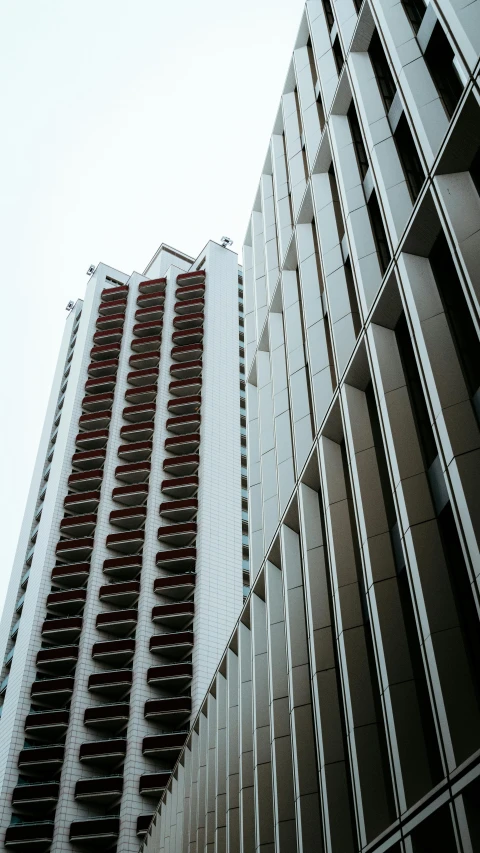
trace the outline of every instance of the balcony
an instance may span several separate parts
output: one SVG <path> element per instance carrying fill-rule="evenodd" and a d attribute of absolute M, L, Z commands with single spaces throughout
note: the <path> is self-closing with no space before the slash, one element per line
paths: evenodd
<path fill-rule="evenodd" d="M 169 393 L 170 393 L 178 397 L 186 397 L 200 394 L 202 384 L 201 377 L 185 379 L 171 381 L 169 385 Z"/>
<path fill-rule="evenodd" d="M 159 306 L 163 306 L 165 300 L 165 296 L 164 291 L 157 290 L 150 293 L 144 293 L 140 294 L 137 298 L 137 306 L 141 308 L 146 308 Z"/>
<path fill-rule="evenodd" d="M 137 824 L 136 833 L 139 838 L 144 838 L 149 828 L 151 822 L 153 818 L 153 813 L 148 814 L 140 815 L 137 818 Z"/>
<path fill-rule="evenodd" d="M 103 302 L 109 302 L 116 301 L 120 298 L 126 299 L 128 295 L 128 285 L 120 285 L 113 287 L 107 287 L 103 289 L 101 294 L 101 298 Z"/>
<path fill-rule="evenodd" d="M 123 732 L 126 728 L 128 724 L 129 714 L 129 705 L 126 703 L 114 703 L 116 704 L 100 705 L 86 708 L 84 716 L 84 722 L 85 726 L 98 730 L 114 731 L 117 733 Z"/>
<path fill-rule="evenodd" d="M 143 294 L 153 293 L 158 292 L 163 292 L 165 289 L 167 281 L 166 278 L 158 278 L 156 279 L 143 281 L 139 283 L 139 292 Z"/>
<path fill-rule="evenodd" d="M 45 741 L 49 743 L 62 739 L 68 727 L 69 721 L 69 710 L 63 710 L 41 711 L 30 711 L 25 720 L 25 735 L 30 739 Z"/>
<path fill-rule="evenodd" d="M 78 471 L 88 471 L 102 468 L 104 464 L 106 456 L 106 451 L 103 447 L 98 449 L 76 452 L 72 457 L 72 467 Z"/>
<path fill-rule="evenodd" d="M 195 498 L 185 499 L 163 502 L 160 504 L 160 516 L 176 522 L 181 522 L 190 520 L 196 516 L 198 509 L 198 500 Z"/>
<path fill-rule="evenodd" d="M 31 686 L 31 700 L 38 706 L 57 709 L 65 706 L 70 702 L 74 685 L 74 676 L 63 676 L 55 678 L 45 678 L 34 681 Z"/>
<path fill-rule="evenodd" d="M 176 330 L 187 330 L 202 328 L 204 321 L 204 316 L 203 311 L 199 311 L 199 312 L 186 315 L 177 315 L 173 320 L 173 324 Z"/>
<path fill-rule="evenodd" d="M 121 346 L 120 342 L 110 342 L 112 343 L 94 346 L 90 351 L 90 359 L 97 361 L 102 361 L 109 360 L 113 358 L 118 358 L 120 354 Z"/>
<path fill-rule="evenodd" d="M 118 369 L 119 359 L 115 358 L 100 362 L 94 361 L 89 364 L 87 371 L 89 376 L 95 378 L 102 378 L 111 376 L 115 377 Z"/>
<path fill-rule="evenodd" d="M 142 567 L 142 556 L 127 556 L 127 557 L 108 559 L 103 562 L 103 570 L 104 574 L 123 580 L 130 580 L 136 578 L 140 574 Z"/>
<path fill-rule="evenodd" d="M 115 469 L 115 477 L 119 480 L 131 484 L 146 483 L 149 477 L 151 469 L 151 465 L 149 461 L 143 461 L 145 462 L 130 463 L 125 465 L 119 466 Z"/>
<path fill-rule="evenodd" d="M 169 550 L 159 551 L 156 556 L 156 562 L 157 566 L 165 570 L 183 573 L 194 571 L 196 560 L 196 549 L 191 547 L 189 548 L 180 548 L 173 550 Z"/>
<path fill-rule="evenodd" d="M 199 454 L 190 454 L 180 456 L 172 457 L 165 459 L 163 463 L 163 470 L 167 473 L 176 476 L 184 477 L 193 474 L 198 470 L 200 459 Z"/>
<path fill-rule="evenodd" d="M 131 606 L 137 603 L 140 591 L 140 583 L 137 579 L 128 582 L 107 584 L 101 587 L 99 591 L 99 599 L 104 602 L 122 608 Z"/>
<path fill-rule="evenodd" d="M 120 434 L 122 440 L 134 442 L 151 440 L 154 430 L 154 421 L 148 421 L 146 422 L 134 423 L 125 425 L 121 427 Z"/>
<path fill-rule="evenodd" d="M 138 322 L 133 327 L 133 335 L 136 337 L 151 338 L 155 336 L 160 336 L 162 331 L 163 325 L 162 319 L 152 321 Z"/>
<path fill-rule="evenodd" d="M 198 394 L 187 397 L 182 397 L 169 400 L 167 406 L 169 413 L 175 416 L 195 414 L 199 413 L 201 402 L 201 395 Z"/>
<path fill-rule="evenodd" d="M 192 631 L 179 631 L 168 633 L 155 635 L 150 638 L 150 652 L 177 660 L 181 660 L 191 654 L 194 640 L 194 636 Z"/>
<path fill-rule="evenodd" d="M 197 531 L 197 526 L 195 522 L 189 522 L 185 523 L 180 523 L 172 525 L 163 526 L 158 529 L 158 540 L 166 544 L 181 547 L 187 546 L 193 543 L 196 537 Z"/>
<path fill-rule="evenodd" d="M 135 639 L 124 639 L 95 643 L 92 648 L 92 658 L 97 661 L 116 667 L 124 667 L 132 662 L 135 650 Z"/>
<path fill-rule="evenodd" d="M 116 378 L 113 376 L 92 378 L 86 381 L 85 386 L 85 394 L 98 394 L 106 392 L 111 392 L 115 389 Z"/>
<path fill-rule="evenodd" d="M 55 781 L 51 782 L 39 782 L 17 785 L 12 792 L 12 807 L 18 812 L 31 812 L 35 813 L 40 812 L 47 814 L 53 811 L 58 800 L 59 792 L 59 783 Z"/>
<path fill-rule="evenodd" d="M 96 525 L 97 517 L 95 513 L 84 513 L 86 514 L 75 516 L 66 516 L 60 523 L 60 530 L 62 535 L 74 538 L 86 536 L 90 536 L 94 532 Z"/>
<path fill-rule="evenodd" d="M 79 427 L 83 430 L 88 431 L 108 428 L 111 420 L 112 414 L 111 410 L 106 410 L 90 413 L 86 413 L 80 416 L 79 421 Z"/>
<path fill-rule="evenodd" d="M 132 681 L 132 670 L 128 669 L 121 669 L 114 671 L 109 671 L 98 673 L 94 673 L 89 676 L 88 689 L 93 693 L 97 693 L 109 697 L 117 699 L 124 699 L 130 692 Z"/>
<path fill-rule="evenodd" d="M 164 445 L 167 452 L 178 454 L 190 454 L 195 452 L 198 450 L 200 442 L 200 433 L 195 432 L 193 433 L 185 434 L 167 438 Z"/>
<path fill-rule="evenodd" d="M 111 392 L 106 392 L 102 394 L 90 395 L 83 398 L 82 403 L 82 411 L 90 413 L 110 409 L 113 405 L 114 394 Z"/>
<path fill-rule="evenodd" d="M 147 672 L 147 681 L 149 685 L 174 693 L 184 692 L 190 685 L 193 673 L 192 662 L 182 662 L 167 665 L 150 667 Z M 187 702 L 191 702 L 190 697 Z M 181 704 L 180 707 L 186 707 Z"/>
<path fill-rule="evenodd" d="M 131 462 L 144 461 L 150 459 L 153 447 L 153 444 L 151 440 L 146 441 L 132 442 L 129 444 L 121 445 L 118 449 L 118 456 L 122 459 Z"/>
<path fill-rule="evenodd" d="M 93 549 L 94 541 L 91 537 L 67 540 L 58 542 L 56 548 L 56 553 L 57 559 L 66 562 L 77 562 L 84 561 L 90 558 Z"/>
<path fill-rule="evenodd" d="M 164 759 L 174 764 L 185 743 L 188 734 L 188 730 L 173 733 L 164 733 L 143 738 L 142 751 L 143 755 L 153 758 Z"/>
<path fill-rule="evenodd" d="M 83 802 L 90 802 L 100 806 L 109 805 L 118 805 L 121 799 L 123 791 L 123 776 L 116 774 L 109 776 L 79 779 L 76 784 L 75 789 L 75 800 Z"/>
<path fill-rule="evenodd" d="M 52 675 L 59 676 L 71 673 L 75 668 L 78 658 L 79 648 L 75 645 L 60 647 L 41 649 L 37 652 L 36 665 L 38 671 Z M 40 682 L 33 682 L 35 684 Z"/>
<path fill-rule="evenodd" d="M 121 554 L 138 554 L 142 547 L 145 536 L 143 530 L 127 530 L 123 533 L 111 533 L 107 537 L 106 546 L 112 551 L 116 551 Z"/>
<path fill-rule="evenodd" d="M 167 420 L 166 426 L 169 431 L 174 433 L 177 435 L 183 435 L 199 431 L 201 420 L 201 416 L 198 412 L 191 414 L 183 415 L 172 417 Z"/>
<path fill-rule="evenodd" d="M 145 353 L 154 350 L 159 351 L 161 343 L 161 331 L 160 333 L 144 336 L 131 340 L 131 349 L 136 353 Z"/>
<path fill-rule="evenodd" d="M 44 621 L 42 627 L 42 637 L 47 641 L 59 645 L 68 645 L 73 644 L 78 640 L 82 627 L 82 618 L 78 616 L 73 616 L 68 618 L 49 618 Z"/>
<path fill-rule="evenodd" d="M 162 596 L 178 600 L 184 600 L 192 597 L 195 587 L 195 572 L 189 572 L 180 575 L 176 575 L 158 578 L 154 580 L 154 592 Z"/>
<path fill-rule="evenodd" d="M 98 310 L 98 314 L 103 317 L 125 312 L 127 303 L 125 299 L 117 299 L 111 301 L 107 303 L 100 303 Z"/>
<path fill-rule="evenodd" d="M 197 493 L 199 484 L 198 475 L 195 474 L 183 477 L 174 477 L 170 479 L 162 481 L 161 488 L 162 493 L 180 499 L 193 496 Z"/>
<path fill-rule="evenodd" d="M 138 388 L 129 388 L 125 393 L 125 399 L 127 403 L 134 405 L 149 403 L 153 402 L 156 398 L 157 394 L 157 384 L 151 384 L 149 385 L 145 385 Z"/>
<path fill-rule="evenodd" d="M 77 472 L 70 475 L 68 479 L 68 487 L 76 492 L 87 492 L 99 490 L 103 477 L 103 469 L 95 469 L 87 472 Z"/>
<path fill-rule="evenodd" d="M 155 305 L 147 307 L 138 308 L 135 313 L 135 321 L 139 324 L 162 322 L 164 311 L 163 304 L 161 305 Z"/>
<path fill-rule="evenodd" d="M 178 315 L 189 315 L 201 313 L 204 309 L 204 298 L 196 298 L 177 301 L 174 306 L 174 312 Z"/>
<path fill-rule="evenodd" d="M 203 324 L 201 324 L 196 327 L 188 328 L 177 328 L 177 330 L 172 333 L 172 342 L 174 345 L 174 349 L 178 348 L 180 350 L 189 348 L 192 346 L 199 345 L 203 352 L 203 347 L 202 343 L 204 334 Z M 176 320 L 181 319 L 184 323 L 186 318 L 175 318 Z M 172 350 L 172 357 L 176 358 L 178 357 L 173 355 L 173 348 Z M 203 315 L 200 316 L 203 321 Z"/>
<path fill-rule="evenodd" d="M 51 576 L 52 583 L 63 588 L 78 588 L 87 582 L 90 569 L 90 564 L 85 562 L 71 565 L 64 565 L 56 566 L 52 569 Z"/>
<path fill-rule="evenodd" d="M 200 283 L 204 283 L 206 274 L 204 269 L 200 270 L 195 270 L 184 273 L 177 275 L 176 281 L 177 287 L 190 285 Z"/>
<path fill-rule="evenodd" d="M 139 791 L 142 796 L 151 797 L 157 800 L 161 797 L 165 788 L 168 783 L 170 776 L 170 772 L 162 772 L 164 773 L 144 774 L 140 777 Z"/>
<path fill-rule="evenodd" d="M 203 352 L 203 345 L 198 342 L 192 342 L 187 345 L 175 346 L 171 349 L 171 357 L 180 364 L 182 364 L 201 359 Z M 175 332 L 173 338 L 180 333 Z M 181 334 L 185 336 L 183 332 Z"/>
<path fill-rule="evenodd" d="M 109 433 L 107 429 L 101 429 L 97 430 L 94 430 L 78 433 L 75 440 L 76 447 L 84 451 L 96 450 L 96 449 L 105 447 L 108 441 Z"/>
<path fill-rule="evenodd" d="M 155 416 L 156 407 L 156 403 L 148 403 L 146 404 L 126 407 L 123 409 L 122 416 L 125 420 L 135 423 L 144 422 L 151 422 Z"/>
<path fill-rule="evenodd" d="M 120 828 L 120 818 L 112 816 L 104 816 L 82 820 L 77 820 L 72 822 L 70 828 L 70 843 L 77 844 L 87 847 L 88 849 L 97 848 L 104 850 L 109 850 L 115 847 Z"/>
<path fill-rule="evenodd" d="M 28 853 L 42 853 L 50 849 L 53 838 L 54 826 L 54 822 L 49 820 L 20 823 L 14 823 L 7 827 L 6 831 L 4 844 L 8 849 L 17 850 L 28 851 Z"/>
<path fill-rule="evenodd" d="M 50 777 L 55 775 L 60 772 L 64 758 L 64 745 L 42 745 L 22 749 L 19 755 L 18 764 L 19 769 L 22 774 L 43 777 Z"/>
<path fill-rule="evenodd" d="M 84 742 L 80 745 L 79 760 L 83 763 L 90 764 L 113 771 L 116 770 L 123 765 L 126 753 L 127 743 L 126 738 L 117 738 L 105 740 Z"/>
<path fill-rule="evenodd" d="M 97 327 L 97 331 L 94 333 L 93 338 L 94 344 L 99 346 L 108 345 L 114 343 L 118 343 L 121 341 L 123 334 L 123 328 L 122 328 L 124 319 L 123 315 L 117 315 L 119 319 L 118 326 L 112 329 L 108 323 L 105 327 L 105 320 L 108 318 L 99 318 L 96 323 Z"/>
<path fill-rule="evenodd" d="M 147 513 L 147 509 L 144 505 L 140 507 L 129 507 L 125 509 L 115 510 L 110 513 L 109 520 L 112 525 L 127 530 L 138 530 L 143 529 Z"/>
<path fill-rule="evenodd" d="M 67 495 L 64 500 L 64 508 L 66 512 L 70 512 L 76 515 L 88 514 L 96 511 L 100 498 L 100 491 L 92 491 L 79 494 Z"/>
<path fill-rule="evenodd" d="M 135 630 L 139 612 L 135 609 L 129 609 L 123 610 L 103 612 L 98 614 L 96 620 L 96 627 L 99 631 L 103 631 L 116 636 L 127 637 L 131 635 Z"/>
<path fill-rule="evenodd" d="M 120 503 L 126 506 L 133 506 L 131 507 L 142 506 L 146 502 L 148 495 L 148 485 L 144 484 L 136 484 L 127 486 L 115 488 L 112 493 L 112 497 L 115 502 Z"/>
<path fill-rule="evenodd" d="M 127 382 L 131 385 L 142 389 L 145 386 L 151 386 L 156 388 L 156 384 L 158 379 L 159 373 L 158 367 L 146 367 L 148 368 L 130 371 L 127 376 Z"/>
<path fill-rule="evenodd" d="M 148 351 L 131 355 L 129 361 L 129 365 L 135 370 L 143 370 L 147 369 L 158 368 L 160 357 L 159 349 L 156 350 Z"/>
<path fill-rule="evenodd" d="M 204 299 L 205 293 L 205 284 L 201 282 L 197 282 L 179 287 L 177 287 L 175 294 L 175 299 L 182 302 L 195 300 L 198 299 Z"/>
<path fill-rule="evenodd" d="M 87 593 L 85 588 L 73 589 L 67 591 L 51 592 L 47 597 L 47 612 L 62 616 L 78 615 L 83 609 L 85 604 Z"/>
<path fill-rule="evenodd" d="M 111 315 L 103 316 L 99 316 L 96 321 L 96 327 L 99 332 L 106 332 L 110 331 L 119 333 L 120 339 L 123 331 L 123 326 L 125 319 L 125 312 L 119 312 Z M 94 337 L 94 342 L 96 343 L 95 336 Z"/>
<path fill-rule="evenodd" d="M 191 625 L 194 617 L 194 602 L 183 602 L 173 604 L 163 604 L 152 607 L 152 622 L 163 625 L 164 627 L 184 630 Z"/>
<path fill-rule="evenodd" d="M 201 376 L 203 365 L 202 360 L 183 361 L 171 365 L 170 370 L 170 375 L 176 379 L 182 379 L 197 378 Z"/>

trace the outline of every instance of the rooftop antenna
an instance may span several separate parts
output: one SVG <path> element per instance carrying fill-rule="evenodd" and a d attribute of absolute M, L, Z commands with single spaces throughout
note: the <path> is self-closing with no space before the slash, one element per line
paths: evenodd
<path fill-rule="evenodd" d="M 70 312 L 74 307 L 75 304 L 73 300 L 70 300 L 67 304 L 65 310 Z"/>
<path fill-rule="evenodd" d="M 223 248 L 227 248 L 233 245 L 233 240 L 230 238 L 226 236 L 222 236 L 220 243 Z"/>
<path fill-rule="evenodd" d="M 96 268 L 94 264 L 91 264 L 88 269 L 86 274 L 90 276 L 94 273 Z"/>

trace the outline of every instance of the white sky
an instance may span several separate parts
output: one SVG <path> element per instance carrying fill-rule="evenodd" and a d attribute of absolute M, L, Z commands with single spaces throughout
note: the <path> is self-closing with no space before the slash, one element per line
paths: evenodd
<path fill-rule="evenodd" d="M 2 525 L 2 568 L 0 572 L 0 610 L 4 601 L 63 328 L 67 300 L 83 296 L 90 263 L 105 262 L 125 272 L 142 270 L 162 240 L 196 256 L 208 239 L 231 236 L 239 253 L 305 0 L 175 0 L 3 0 L 0 4 L 0 98 L 3 128 L 0 137 L 0 235 L 3 280 L 0 319 L 0 386 L 2 391 L 0 506 Z"/>

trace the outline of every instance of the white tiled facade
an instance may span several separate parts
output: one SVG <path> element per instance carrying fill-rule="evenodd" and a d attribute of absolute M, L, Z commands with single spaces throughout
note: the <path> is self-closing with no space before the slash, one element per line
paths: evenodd
<path fill-rule="evenodd" d="M 251 590 L 141 848 L 146 853 L 183 853 L 187 850 L 240 853 L 471 853 L 480 849 L 480 588 L 480 429 L 480 3 L 430 2 L 419 0 L 313 0 L 305 5 L 246 235 L 244 253 Z"/>
<path fill-rule="evenodd" d="M 137 850 L 142 823 L 147 824 L 183 736 L 169 753 L 146 751 L 144 739 L 188 728 L 189 717 L 196 714 L 243 602 L 242 481 L 245 449 L 241 435 L 243 369 L 242 361 L 241 274 L 235 253 L 210 241 L 196 260 L 162 245 L 144 272 L 125 275 L 101 263 L 89 281 L 85 301 L 78 301 L 68 317 L 0 630 L 3 657 L 0 780 L 0 849 L 65 851 L 99 846 L 124 852 Z M 158 508 L 173 497 L 161 491 L 163 480 L 178 481 L 174 473 L 163 470 L 164 460 L 184 460 L 184 452 L 167 448 L 177 434 L 166 422 L 177 415 L 167 405 L 188 399 L 171 391 L 184 364 L 195 380 L 194 402 L 184 410 L 195 414 L 191 469 L 199 481 L 190 488 L 189 525 L 197 525 L 188 542 L 197 551 L 185 570 L 166 568 L 156 557 L 163 550 L 180 554 L 183 549 L 157 538 L 159 527 L 182 526 L 182 518 L 161 517 Z M 197 282 L 196 333 L 203 347 L 191 362 L 188 353 L 172 353 L 174 338 L 185 297 L 178 294 L 192 282 Z M 148 449 L 124 433 L 136 424 L 123 415 L 133 408 L 128 394 L 143 394 L 153 414 L 141 415 L 151 433 Z M 59 525 L 64 518 L 78 521 L 80 533 L 66 532 L 80 555 L 82 538 L 94 537 L 90 556 L 62 558 L 55 552 L 59 541 L 68 542 Z M 152 638 L 178 631 L 182 643 L 172 657 L 150 651 Z M 185 665 L 190 675 L 171 683 L 146 677 L 153 667 Z M 173 701 L 171 715 L 145 717 L 146 702 Z M 119 504 L 116 490 L 138 483 L 146 497 Z M 135 345 L 152 340 L 142 348 L 159 369 L 137 371 Z M 85 437 L 104 444 L 104 458 L 74 458 L 85 451 Z M 86 709 L 107 710 L 103 727 L 83 723 Z M 92 503 L 67 514 L 63 502 L 69 494 Z M 59 618 L 60 640 L 44 633 L 46 616 Z M 111 301 L 109 291 L 120 301 L 106 331 L 99 334 Z M 94 484 L 81 493 L 69 478 L 79 472 Z M 154 591 L 154 582 L 165 577 L 177 596 Z M 148 282 L 158 308 L 141 308 Z M 127 528 L 112 525 L 109 515 L 123 509 Z M 57 657 L 39 669 L 36 656 L 41 649 Z M 92 407 L 103 426 L 79 421 Z M 31 694 L 33 684 L 44 678 L 46 694 Z M 151 322 L 156 329 L 150 338 L 137 324 Z M 181 576 L 188 581 L 185 593 L 174 585 Z M 89 756 L 89 748 L 102 741 L 106 747 Z M 94 685 L 106 675 L 113 687 Z M 27 717 L 38 727 L 25 731 Z M 90 353 L 103 344 L 109 352 Z M 115 623 L 96 625 L 105 616 Z M 65 582 L 69 570 L 79 573 Z M 134 512 L 144 512 L 138 524 Z"/>

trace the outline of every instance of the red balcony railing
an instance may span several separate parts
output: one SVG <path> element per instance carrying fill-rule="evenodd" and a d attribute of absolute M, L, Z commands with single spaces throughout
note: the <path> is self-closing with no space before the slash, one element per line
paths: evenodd
<path fill-rule="evenodd" d="M 143 281 L 139 283 L 139 289 L 140 293 L 144 294 L 158 292 L 163 292 L 165 289 L 167 281 L 166 278 L 158 278 L 155 279 Z"/>
<path fill-rule="evenodd" d="M 195 498 L 188 498 L 184 499 L 162 502 L 160 506 L 160 514 L 162 518 L 169 519 L 176 522 L 181 521 L 187 521 L 193 518 L 196 514 L 198 510 L 198 500 Z"/>
<path fill-rule="evenodd" d="M 75 645 L 69 645 L 69 646 L 41 649 L 37 652 L 36 665 L 38 671 L 54 675 L 62 675 L 70 673 L 74 669 L 78 659 L 79 648 Z"/>
<path fill-rule="evenodd" d="M 136 580 L 131 581 L 106 584 L 100 587 L 99 594 L 99 599 L 103 601 L 118 607 L 129 607 L 137 602 L 140 592 L 140 581 Z"/>
<path fill-rule="evenodd" d="M 205 284 L 201 282 L 185 285 L 176 288 L 175 295 L 175 299 L 182 301 L 193 300 L 199 298 L 203 298 L 205 293 Z"/>
<path fill-rule="evenodd" d="M 137 353 L 129 357 L 129 364 L 135 371 L 147 369 L 157 368 L 159 363 L 160 358 L 159 349 L 154 349 L 154 350 Z"/>
<path fill-rule="evenodd" d="M 148 496 L 148 485 L 144 484 L 134 484 L 115 488 L 112 493 L 112 497 L 115 502 L 134 507 L 143 505 L 146 501 Z"/>
<path fill-rule="evenodd" d="M 125 399 L 127 403 L 135 405 L 150 403 L 156 399 L 158 389 L 156 384 L 152 384 L 148 385 L 140 386 L 137 388 L 129 388 L 125 393 Z"/>
<path fill-rule="evenodd" d="M 80 416 L 79 421 L 79 429 L 87 431 L 105 428 L 108 428 L 112 415 L 112 410 L 106 409 L 101 411 L 89 413 L 86 413 Z"/>
<path fill-rule="evenodd" d="M 170 413 L 176 416 L 180 415 L 195 414 L 199 412 L 201 403 L 201 397 L 200 393 L 195 395 L 185 396 L 169 400 L 167 406 Z"/>
<path fill-rule="evenodd" d="M 185 455 L 172 457 L 165 459 L 163 463 L 163 469 L 165 472 L 173 475 L 182 477 L 190 475 L 197 471 L 200 462 L 200 458 L 198 454 L 194 453 Z"/>
<path fill-rule="evenodd" d="M 73 494 L 67 495 L 64 499 L 64 507 L 65 511 L 76 515 L 89 514 L 93 512 L 97 509 L 100 498 L 100 491 L 96 490 L 96 491 L 85 492 L 78 494 Z"/>
<path fill-rule="evenodd" d="M 86 843 L 98 845 L 103 850 L 110 850 L 116 843 L 120 829 L 120 818 L 105 816 L 81 820 L 77 820 L 71 823 L 70 830 L 70 841 L 73 843 Z"/>
<path fill-rule="evenodd" d="M 140 322 L 135 324 L 133 328 L 133 335 L 137 337 L 150 338 L 160 335 L 163 327 L 163 321 L 160 319 L 154 321 Z"/>
<path fill-rule="evenodd" d="M 200 392 L 202 384 L 201 377 L 193 377 L 191 378 L 171 381 L 169 385 L 169 393 L 176 395 L 174 396 L 182 397 L 196 395 Z"/>
<path fill-rule="evenodd" d="M 124 730 L 128 724 L 129 714 L 129 703 L 113 703 L 106 705 L 104 704 L 91 707 L 85 709 L 84 718 L 84 724 L 88 727 L 101 730 L 120 732 Z"/>
<path fill-rule="evenodd" d="M 101 362 L 93 361 L 89 364 L 87 371 L 89 376 L 96 378 L 102 378 L 106 376 L 115 376 L 118 370 L 119 358 L 112 358 Z"/>
<path fill-rule="evenodd" d="M 184 315 L 177 315 L 173 320 L 173 325 L 177 330 L 196 329 L 202 327 L 204 322 L 204 314 L 202 310 L 198 312 Z"/>
<path fill-rule="evenodd" d="M 172 477 L 171 479 L 163 480 L 161 486 L 161 491 L 165 494 L 177 498 L 189 497 L 194 495 L 197 493 L 199 484 L 198 475 L 193 474 L 182 477 Z"/>
<path fill-rule="evenodd" d="M 99 673 L 94 673 L 89 676 L 88 687 L 90 691 L 117 698 L 123 698 L 130 692 L 132 681 L 132 670 L 126 669 L 113 671 L 107 671 Z"/>
<path fill-rule="evenodd" d="M 135 640 L 130 638 L 94 643 L 92 650 L 92 658 L 108 665 L 117 667 L 125 667 L 132 661 L 135 650 Z"/>
<path fill-rule="evenodd" d="M 201 344 L 204 335 L 203 326 L 201 325 L 197 327 L 182 329 L 177 329 L 172 335 L 172 342 L 175 346 L 174 349 L 182 350 L 185 347 L 189 347 L 193 345 L 199 345 L 203 347 Z M 173 354 L 173 348 L 172 350 L 172 357 L 177 358 Z"/>
<path fill-rule="evenodd" d="M 96 618 L 96 626 L 98 630 L 104 631 L 115 635 L 124 637 L 132 634 L 136 627 L 139 612 L 135 609 L 128 609 L 109 612 L 103 612 L 98 614 Z"/>
<path fill-rule="evenodd" d="M 170 604 L 163 604 L 154 606 L 152 610 L 152 622 L 159 624 L 169 628 L 183 629 L 191 625 L 194 617 L 194 603 L 191 601 L 183 601 L 185 602 Z"/>
<path fill-rule="evenodd" d="M 179 631 L 177 632 L 155 635 L 150 638 L 150 652 L 178 659 L 188 656 L 191 652 L 194 641 L 194 636 L 192 631 Z"/>
<path fill-rule="evenodd" d="M 121 346 L 120 342 L 112 343 L 94 346 L 90 351 L 90 356 L 92 360 L 101 361 L 114 358 L 119 357 Z"/>
<path fill-rule="evenodd" d="M 145 704 L 145 718 L 151 720 L 168 724 L 182 725 L 191 713 L 191 698 L 187 696 L 173 698 L 155 699 L 147 700 Z M 155 742 L 148 738 L 143 741 L 151 744 Z"/>
<path fill-rule="evenodd" d="M 150 440 L 153 434 L 154 428 L 154 421 L 144 421 L 144 422 L 128 424 L 121 427 L 120 434 L 122 440 L 134 442 L 141 441 Z"/>
<path fill-rule="evenodd" d="M 200 432 L 192 432 L 192 433 L 174 436 L 166 439 L 164 445 L 167 452 L 178 454 L 191 454 L 198 450 L 200 442 Z"/>
<path fill-rule="evenodd" d="M 177 287 L 185 285 L 186 286 L 200 282 L 204 282 L 206 275 L 205 270 L 195 270 L 177 275 L 176 281 Z"/>
<path fill-rule="evenodd" d="M 145 404 L 130 406 L 123 409 L 122 415 L 125 420 L 133 422 L 152 421 L 155 415 L 156 405 L 154 402 Z"/>
<path fill-rule="evenodd" d="M 96 513 L 86 513 L 78 516 L 68 516 L 62 519 L 60 523 L 60 530 L 63 535 L 75 538 L 91 535 L 95 529 L 97 518 Z"/>
<path fill-rule="evenodd" d="M 123 580 L 127 580 L 138 577 L 139 574 L 142 568 L 142 556 L 127 556 L 104 560 L 103 571 L 106 575 L 119 578 Z"/>
<path fill-rule="evenodd" d="M 119 299 L 113 300 L 107 303 L 104 302 L 100 303 L 99 307 L 98 312 L 100 316 L 110 316 L 119 313 L 124 313 L 126 308 L 126 299 Z"/>
<path fill-rule="evenodd" d="M 160 567 L 172 571 L 176 571 L 182 573 L 194 570 L 196 561 L 196 549 L 191 547 L 186 548 L 180 548 L 172 550 L 167 550 L 159 551 L 156 556 L 156 564 Z"/>
<path fill-rule="evenodd" d="M 117 301 L 120 297 L 125 299 L 128 295 L 128 285 L 120 285 L 113 287 L 108 287 L 103 289 L 101 294 L 101 298 L 103 302 L 109 301 L 107 302 Z"/>
<path fill-rule="evenodd" d="M 119 466 L 115 470 L 115 477 L 121 481 L 131 484 L 144 483 L 148 480 L 151 469 L 151 464 L 148 460 L 141 462 L 137 462 Z"/>
<path fill-rule="evenodd" d="M 60 709 L 62 710 L 30 711 L 25 720 L 25 732 L 27 737 L 32 739 L 51 742 L 61 739 L 64 735 L 69 723 L 69 710 Z"/>
<path fill-rule="evenodd" d="M 89 558 L 93 549 L 94 541 L 91 537 L 67 540 L 58 542 L 56 548 L 56 554 L 58 559 L 68 562 L 78 562 L 83 561 Z"/>
<path fill-rule="evenodd" d="M 87 582 L 90 569 L 90 564 L 86 562 L 81 563 L 76 563 L 71 565 L 65 564 L 52 568 L 51 577 L 52 583 L 63 588 L 77 588 Z"/>
<path fill-rule="evenodd" d="M 131 462 L 143 461 L 150 458 L 153 448 L 153 444 L 151 440 L 134 442 L 120 446 L 117 451 L 119 458 Z"/>
<path fill-rule="evenodd" d="M 87 596 L 87 591 L 83 588 L 51 592 L 47 597 L 47 612 L 57 615 L 76 615 L 83 610 Z"/>
<path fill-rule="evenodd" d="M 195 540 L 197 532 L 197 526 L 195 522 L 188 522 L 171 525 L 161 526 L 158 530 L 158 540 L 169 545 L 176 545 L 181 547 L 191 545 Z"/>
<path fill-rule="evenodd" d="M 191 662 L 186 661 L 172 664 L 150 667 L 147 672 L 147 681 L 150 685 L 159 687 L 170 691 L 185 690 L 190 683 L 193 675 L 193 667 Z"/>
<path fill-rule="evenodd" d="M 184 600 L 192 596 L 194 591 L 196 577 L 194 572 L 189 572 L 182 574 L 178 574 L 154 579 L 154 592 L 162 596 L 177 600 Z"/>
<path fill-rule="evenodd" d="M 141 337 L 135 338 L 131 341 L 131 349 L 136 353 L 142 353 L 156 349 L 158 352 L 161 342 L 161 331 L 160 333 L 148 335 L 142 335 Z"/>
<path fill-rule="evenodd" d="M 78 433 L 75 440 L 76 446 L 83 450 L 88 450 L 102 448 L 107 444 L 109 433 L 107 429 L 100 429 L 98 430 L 94 430 Z"/>

